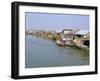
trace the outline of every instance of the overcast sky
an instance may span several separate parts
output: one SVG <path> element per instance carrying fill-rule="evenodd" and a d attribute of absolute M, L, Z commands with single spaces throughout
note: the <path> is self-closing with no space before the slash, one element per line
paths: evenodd
<path fill-rule="evenodd" d="M 45 30 L 55 30 L 70 29 L 77 29 L 75 28 L 82 30 L 89 30 L 89 16 L 87 15 L 81 15 L 67 14 L 58 14 L 44 13 L 37 13 L 31 12 L 33 13 L 27 12 L 25 14 L 25 19 L 26 17 L 25 21 L 26 19 L 25 27 L 26 25 L 26 30 L 42 30 L 40 29 Z"/>

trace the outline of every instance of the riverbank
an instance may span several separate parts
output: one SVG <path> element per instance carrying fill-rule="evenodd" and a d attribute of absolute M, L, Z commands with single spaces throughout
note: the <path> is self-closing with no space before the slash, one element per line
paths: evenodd
<path fill-rule="evenodd" d="M 64 38 L 62 38 L 60 34 L 56 33 L 51 33 L 49 32 L 45 33 L 41 32 L 43 33 L 26 33 L 26 35 L 30 35 L 35 36 L 39 38 L 45 39 L 46 40 L 50 40 L 56 43 L 58 47 L 59 46 L 68 46 L 72 47 L 72 46 L 83 49 L 84 50 L 89 50 L 89 47 L 83 44 L 84 39 L 81 37 L 80 38 L 75 36 L 72 37 L 75 39 L 67 40 Z"/>

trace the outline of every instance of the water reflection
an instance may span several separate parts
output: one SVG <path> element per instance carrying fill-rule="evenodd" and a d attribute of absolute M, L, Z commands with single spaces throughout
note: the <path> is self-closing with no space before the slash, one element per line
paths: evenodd
<path fill-rule="evenodd" d="M 87 51 L 74 47 L 67 47 L 69 46 L 64 47 L 60 47 L 56 45 L 56 43 L 50 40 L 45 39 L 29 35 L 27 35 L 25 41 L 25 67 L 27 68 L 42 67 L 49 67 L 64 66 L 75 66 L 84 65 L 88 65 L 89 63 L 89 51 Z"/>

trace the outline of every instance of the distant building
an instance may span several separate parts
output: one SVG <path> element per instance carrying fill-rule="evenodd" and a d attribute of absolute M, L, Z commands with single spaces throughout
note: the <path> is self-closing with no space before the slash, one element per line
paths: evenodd
<path fill-rule="evenodd" d="M 76 32 L 80 30 L 67 29 L 64 29 L 62 32 L 62 37 L 67 40 L 73 40 L 73 38 Z"/>
<path fill-rule="evenodd" d="M 71 29 L 64 29 L 62 32 L 62 38 L 65 40 L 73 40 L 73 35 L 72 31 L 74 30 Z"/>
<path fill-rule="evenodd" d="M 89 32 L 82 37 L 86 40 L 90 40 L 90 33 Z"/>
<path fill-rule="evenodd" d="M 77 34 L 73 37 L 75 38 L 74 41 L 75 45 L 82 48 L 84 47 L 88 48 L 89 46 L 90 40 L 90 36 L 89 32 L 86 34 Z"/>
<path fill-rule="evenodd" d="M 85 45 L 89 47 L 90 45 L 90 33 L 89 32 L 83 36 L 84 42 L 83 41 L 84 45 Z"/>
<path fill-rule="evenodd" d="M 71 45 L 69 46 L 74 45 L 73 39 L 76 32 L 80 30 L 67 29 L 64 29 L 64 31 L 63 29 L 61 33 L 60 31 L 61 38 L 62 36 L 62 41 L 64 41 L 65 45 Z"/>
<path fill-rule="evenodd" d="M 86 30 L 81 30 L 75 33 L 79 35 L 84 35 L 88 33 L 90 31 Z"/>

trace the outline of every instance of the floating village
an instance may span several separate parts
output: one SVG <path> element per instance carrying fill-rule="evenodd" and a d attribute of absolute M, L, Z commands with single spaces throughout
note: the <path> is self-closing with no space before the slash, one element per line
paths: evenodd
<path fill-rule="evenodd" d="M 89 50 L 90 35 L 88 31 L 87 33 L 86 30 L 83 34 L 82 31 L 83 30 L 75 29 L 64 29 L 60 31 L 54 31 L 40 30 L 34 30 L 26 31 L 25 34 L 28 35 L 33 35 L 37 37 L 41 37 L 41 38 L 50 40 L 56 43 L 57 46 L 63 46 L 61 47 L 70 46 L 76 47 L 82 49 Z"/>

